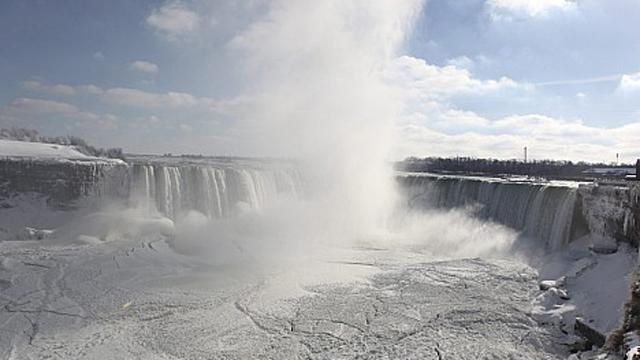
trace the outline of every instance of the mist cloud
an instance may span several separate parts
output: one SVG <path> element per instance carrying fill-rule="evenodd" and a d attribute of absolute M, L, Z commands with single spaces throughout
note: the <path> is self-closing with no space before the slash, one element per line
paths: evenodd
<path fill-rule="evenodd" d="M 339 234 L 351 233 L 355 236 L 381 222 L 393 201 L 390 172 L 385 160 L 389 158 L 393 144 L 394 123 L 403 108 L 402 99 L 383 77 L 383 71 L 398 56 L 404 40 L 422 6 L 421 1 L 339 1 L 307 2 L 282 0 L 272 2 L 264 15 L 232 39 L 229 46 L 237 51 L 249 82 L 245 93 L 252 103 L 238 122 L 237 135 L 247 140 L 245 146 L 253 149 L 252 153 L 301 158 L 309 176 L 313 205 L 318 210 L 314 216 L 326 217 L 324 223 L 340 228 Z"/>

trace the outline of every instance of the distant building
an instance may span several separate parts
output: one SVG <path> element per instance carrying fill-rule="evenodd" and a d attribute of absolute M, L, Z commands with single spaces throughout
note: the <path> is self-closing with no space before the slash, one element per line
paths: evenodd
<path fill-rule="evenodd" d="M 637 159 L 635 169 L 635 174 L 631 175 L 627 175 L 625 178 L 628 180 L 636 181 L 640 180 L 640 159 Z"/>
<path fill-rule="evenodd" d="M 632 174 L 635 178 L 635 174 L 636 176 L 638 166 L 640 163 L 636 163 L 636 167 L 623 167 L 591 168 L 583 171 L 583 174 L 593 176 L 604 177 L 608 177 L 625 178 Z"/>

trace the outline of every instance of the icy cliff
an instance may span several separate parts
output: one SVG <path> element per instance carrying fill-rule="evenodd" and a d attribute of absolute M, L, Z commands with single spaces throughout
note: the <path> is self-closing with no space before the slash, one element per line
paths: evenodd
<path fill-rule="evenodd" d="M 409 207 L 450 209 L 466 207 L 480 217 L 498 222 L 520 231 L 526 236 L 545 241 L 545 246 L 550 250 L 556 250 L 565 246 L 570 242 L 589 234 L 603 249 L 619 242 L 625 242 L 637 245 L 639 205 L 637 188 L 632 186 L 602 185 L 592 183 L 531 181 L 523 179 L 514 180 L 497 178 L 454 176 L 427 174 L 399 174 L 398 180 Z"/>

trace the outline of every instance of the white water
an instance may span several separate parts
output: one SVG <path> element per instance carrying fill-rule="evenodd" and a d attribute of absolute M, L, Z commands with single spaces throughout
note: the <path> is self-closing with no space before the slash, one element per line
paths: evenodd
<path fill-rule="evenodd" d="M 305 197 L 299 195 L 308 193 L 308 188 L 295 166 L 259 166 L 230 162 L 223 164 L 168 163 L 158 160 L 134 164 L 129 171 L 131 184 L 129 203 L 148 214 L 159 214 L 177 221 L 192 211 L 197 211 L 210 220 L 235 217 L 248 211 L 261 212 L 266 209 L 279 212 L 288 219 L 278 219 L 274 213 L 264 216 L 280 226 L 296 228 L 290 221 L 308 215 L 305 211 L 283 209 L 278 207 L 283 199 L 299 202 L 298 207 L 306 207 Z M 543 243 L 547 250 L 556 251 L 568 244 L 574 235 L 573 223 L 577 204 L 576 186 L 509 182 L 497 180 L 457 177 L 401 176 L 399 189 L 406 197 L 408 209 L 472 209 L 472 215 L 481 219 L 491 220 L 522 233 Z M 438 219 L 438 224 L 465 224 L 463 233 L 472 234 L 480 225 L 480 221 L 460 220 L 461 212 L 449 218 L 443 214 L 433 213 L 427 216 L 412 213 L 401 207 L 392 209 L 402 225 L 391 228 L 381 236 L 392 242 L 397 241 L 401 243 L 416 236 L 415 231 L 440 233 L 429 218 Z M 508 247 L 508 233 L 496 228 L 481 237 L 489 249 Z M 430 246 L 435 253 L 442 253 L 442 248 L 449 248 L 443 240 L 428 236 L 429 240 L 420 245 L 426 248 Z M 457 256 L 474 256 L 485 254 L 472 251 L 466 254 L 456 251 Z M 458 236 L 448 236 L 447 241 L 462 243 Z M 336 208 L 335 213 L 341 213 L 342 209 Z"/>
<path fill-rule="evenodd" d="M 291 167 L 266 167 L 258 169 L 249 167 L 208 165 L 147 163 L 133 165 L 130 170 L 132 183 L 130 201 L 134 207 L 143 209 L 150 213 L 157 212 L 172 219 L 176 219 L 190 211 L 197 211 L 212 219 L 228 217 L 244 210 L 259 210 L 273 204 L 280 198 L 297 196 L 301 184 L 296 170 Z"/>
<path fill-rule="evenodd" d="M 476 206 L 475 213 L 479 217 L 495 221 L 520 231 L 527 236 L 543 241 L 549 250 L 559 250 L 571 241 L 574 219 L 574 214 L 577 204 L 577 190 L 575 186 L 564 186 L 530 183 L 519 183 L 495 180 L 459 177 L 433 176 L 407 176 L 400 179 L 406 192 L 409 207 L 442 208 L 446 209 Z"/>

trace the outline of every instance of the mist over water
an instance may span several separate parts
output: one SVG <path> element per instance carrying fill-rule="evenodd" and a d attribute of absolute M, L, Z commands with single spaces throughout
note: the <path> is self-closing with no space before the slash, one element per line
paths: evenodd
<path fill-rule="evenodd" d="M 299 158 L 307 180 L 308 193 L 306 215 L 318 226 L 309 232 L 318 231 L 345 241 L 364 237 L 384 224 L 396 201 L 391 170 L 387 163 L 394 140 L 393 125 L 404 105 L 393 89 L 382 78 L 382 71 L 401 50 L 403 42 L 422 6 L 422 0 L 396 1 L 336 1 L 307 2 L 283 0 L 273 2 L 264 16 L 234 38 L 231 44 L 242 60 L 249 83 L 245 96 L 248 105 L 240 121 L 238 131 L 250 139 L 254 153 Z"/>
<path fill-rule="evenodd" d="M 133 168 L 132 205 L 139 207 L 127 215 L 151 214 L 156 217 L 121 229 L 119 211 L 104 213 L 87 220 L 97 231 L 82 230 L 99 238 L 112 237 L 122 233 L 144 233 L 156 224 L 162 225 L 160 233 L 168 233 L 167 227 L 174 226 L 172 246 L 180 252 L 204 257 L 216 264 L 248 260 L 304 257 L 323 246 L 392 248 L 399 246 L 438 256 L 477 256 L 504 254 L 517 235 L 504 227 L 478 220 L 468 211 L 422 212 L 408 208 L 396 188 L 397 184 L 389 159 L 395 144 L 394 127 L 405 106 L 396 85 L 385 82 L 384 74 L 391 62 L 402 54 L 403 44 L 423 6 L 423 0 L 329 1 L 319 2 L 281 0 L 271 2 L 263 15 L 234 37 L 228 45 L 242 66 L 246 87 L 234 102 L 235 134 L 245 154 L 293 159 L 299 175 L 267 170 L 247 164 L 192 164 L 153 159 L 137 159 Z M 276 178 L 285 178 L 289 191 L 279 192 Z M 109 227 L 116 229 L 115 235 L 104 235 Z"/>
<path fill-rule="evenodd" d="M 396 57 L 402 55 L 403 44 L 423 6 L 423 0 L 329 1 L 316 2 L 281 0 L 272 2 L 264 15 L 236 36 L 229 44 L 242 65 L 248 86 L 239 98 L 238 122 L 235 131 L 247 153 L 296 159 L 302 173 L 304 190 L 297 197 L 281 199 L 258 210 L 241 213 L 232 218 L 209 221 L 195 213 L 183 217 L 177 222 L 176 248 L 186 252 L 198 253 L 204 248 L 214 261 L 231 261 L 235 257 L 302 256 L 312 252 L 317 245 L 392 247 L 403 246 L 439 256 L 477 256 L 504 252 L 515 237 L 515 233 L 499 225 L 485 224 L 463 211 L 426 214 L 407 209 L 397 190 L 389 159 L 395 143 L 394 126 L 405 105 L 396 87 L 384 81 L 384 71 Z"/>

